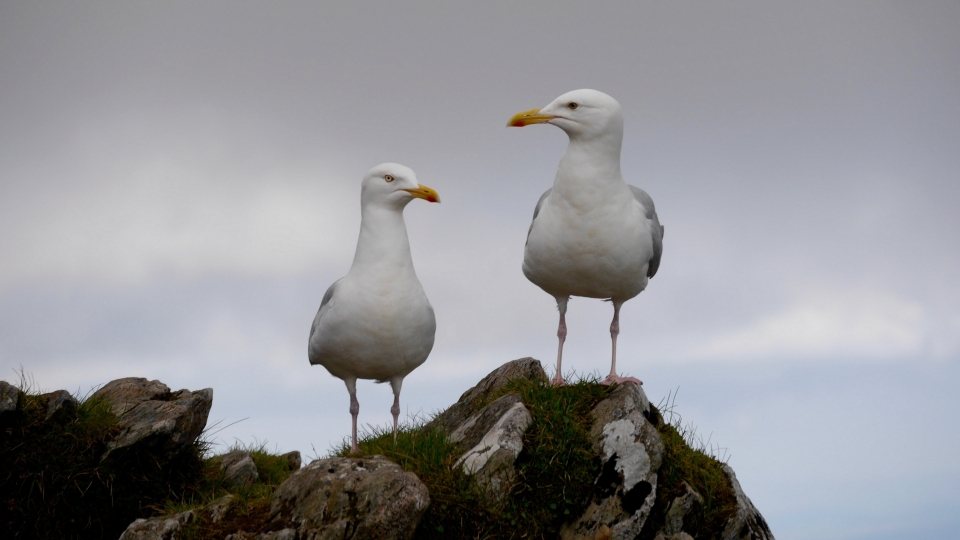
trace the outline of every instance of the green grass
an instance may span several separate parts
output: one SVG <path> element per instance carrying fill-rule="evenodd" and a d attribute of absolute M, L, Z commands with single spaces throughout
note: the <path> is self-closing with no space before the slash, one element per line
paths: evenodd
<path fill-rule="evenodd" d="M 247 486 L 229 487 L 214 457 L 204 436 L 171 464 L 161 468 L 151 456 L 128 454 L 121 462 L 105 465 L 98 462 L 118 424 L 107 402 L 85 397 L 81 399 L 77 417 L 65 422 L 44 421 L 46 403 L 21 380 L 25 392 L 15 413 L 5 416 L 0 431 L 0 527 L 10 538 L 115 538 L 136 518 L 203 508 L 231 493 L 235 499 L 224 519 L 214 524 L 206 511 L 180 531 L 179 539 L 220 539 L 237 531 L 264 532 L 274 490 L 291 474 L 285 459 L 268 452 L 265 443 L 230 447 L 251 452 L 260 480 Z M 518 393 L 534 419 L 524 436 L 524 449 L 516 461 L 516 483 L 502 502 L 490 502 L 473 480 L 453 465 L 464 450 L 446 439 L 444 431 L 426 427 L 426 418 L 413 418 L 400 427 L 395 443 L 391 429 L 372 427 L 360 436 L 361 455 L 382 454 L 415 474 L 427 485 L 432 501 L 418 527 L 415 538 L 539 539 L 556 538 L 561 525 L 582 513 L 590 499 L 602 463 L 592 451 L 590 411 L 613 390 L 600 384 L 598 377 L 589 376 L 562 387 L 517 378 L 479 405 L 478 409 L 507 393 Z M 659 474 L 656 503 L 639 538 L 651 539 L 664 523 L 667 504 L 682 493 L 684 480 L 704 497 L 704 504 L 686 518 L 685 530 L 700 540 L 715 538 L 735 508 L 732 488 L 722 469 L 721 449 L 703 440 L 692 426 L 683 423 L 669 398 L 648 414 L 663 439 L 665 450 Z M 350 442 L 345 440 L 331 455 L 348 456 Z"/>
<path fill-rule="evenodd" d="M 221 521 L 214 523 L 206 512 L 198 512 L 198 519 L 182 528 L 177 538 L 185 540 L 204 539 L 221 539 L 230 534 L 241 531 L 262 533 L 268 517 L 273 494 L 276 488 L 292 474 L 285 459 L 268 451 L 266 443 L 256 443 L 249 445 L 238 443 L 225 451 L 244 450 L 250 452 L 258 471 L 258 480 L 250 484 L 238 486 L 229 486 L 216 456 L 204 460 L 203 477 L 191 492 L 180 498 L 168 500 L 161 513 L 168 515 L 205 507 L 227 495 L 233 495 L 234 499 L 229 510 Z"/>
<path fill-rule="evenodd" d="M 80 396 L 77 417 L 64 421 L 45 420 L 46 401 L 32 389 L 32 382 L 21 376 L 21 395 L 16 411 L 5 415 L 0 426 L 0 526 L 7 538 L 32 538 L 81 539 L 116 538 L 135 518 L 152 513 L 154 506 L 189 489 L 200 475 L 202 448 L 198 445 L 189 448 L 168 465 L 161 467 L 152 456 L 128 452 L 106 463 L 99 462 L 107 443 L 118 430 L 117 421 L 109 404 L 97 398 Z"/>
<path fill-rule="evenodd" d="M 515 487 L 501 504 L 492 504 L 486 501 L 473 479 L 452 466 L 463 451 L 447 441 L 442 430 L 423 429 L 425 422 L 413 420 L 399 430 L 395 445 L 391 430 L 377 428 L 363 434 L 358 444 L 362 455 L 381 454 L 395 461 L 406 470 L 414 472 L 427 486 L 432 501 L 417 530 L 415 539 L 427 539 L 456 537 L 490 539 L 530 538 L 555 538 L 562 524 L 585 508 L 600 468 L 599 459 L 591 453 L 590 410 L 610 393 L 610 387 L 599 385 L 597 378 L 589 378 L 560 388 L 545 383 L 519 379 L 512 381 L 500 392 L 487 397 L 486 404 L 510 392 L 518 393 L 534 419 L 524 438 L 524 450 L 516 461 L 517 479 Z M 341 456 L 349 456 L 349 443 L 345 441 L 334 453 Z"/>

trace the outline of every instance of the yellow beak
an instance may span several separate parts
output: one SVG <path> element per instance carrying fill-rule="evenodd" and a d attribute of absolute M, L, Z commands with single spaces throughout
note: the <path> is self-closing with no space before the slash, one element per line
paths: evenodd
<path fill-rule="evenodd" d="M 523 127 L 527 125 L 534 124 L 546 123 L 555 117 L 552 115 L 544 114 L 540 114 L 540 109 L 532 109 L 518 113 L 511 118 L 507 124 L 507 127 Z"/>
<path fill-rule="evenodd" d="M 424 199 L 430 202 L 440 203 L 440 199 L 438 193 L 433 189 L 418 183 L 418 188 L 414 189 L 403 189 L 414 197 Z"/>

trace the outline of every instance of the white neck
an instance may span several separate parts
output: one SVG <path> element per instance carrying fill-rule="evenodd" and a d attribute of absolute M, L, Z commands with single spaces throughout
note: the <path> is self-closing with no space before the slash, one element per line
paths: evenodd
<path fill-rule="evenodd" d="M 362 207 L 361 228 L 351 271 L 358 268 L 374 272 L 400 273 L 407 269 L 413 269 L 410 247 L 401 208 L 373 204 L 369 204 Z"/>
<path fill-rule="evenodd" d="M 610 130 L 602 135 L 590 138 L 571 136 L 566 152 L 561 159 L 554 185 L 554 193 L 565 199 L 572 201 L 586 196 L 593 198 L 606 192 L 617 191 L 625 184 L 620 170 L 620 159 L 622 139 L 622 130 Z"/>

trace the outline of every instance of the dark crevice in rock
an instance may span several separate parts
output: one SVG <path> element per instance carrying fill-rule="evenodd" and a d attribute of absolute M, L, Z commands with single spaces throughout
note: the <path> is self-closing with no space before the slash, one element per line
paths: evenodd
<path fill-rule="evenodd" d="M 616 492 L 617 488 L 621 483 L 622 479 L 620 474 L 616 469 L 617 462 L 618 458 L 617 454 L 613 454 L 604 464 L 600 475 L 597 480 L 597 492 L 598 498 L 603 499 L 613 496 Z"/>
<path fill-rule="evenodd" d="M 640 481 L 631 489 L 624 494 L 621 500 L 621 506 L 626 513 L 632 514 L 641 508 L 652 490 L 652 485 L 645 481 Z"/>

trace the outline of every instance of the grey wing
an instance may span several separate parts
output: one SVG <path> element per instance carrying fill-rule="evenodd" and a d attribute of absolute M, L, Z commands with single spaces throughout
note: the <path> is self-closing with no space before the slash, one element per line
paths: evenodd
<path fill-rule="evenodd" d="M 550 194 L 552 192 L 552 188 L 550 188 L 544 192 L 536 204 L 530 226 L 528 230 L 527 243 L 529 240 L 529 236 L 531 231 L 533 227 L 533 223 L 536 219 L 543 204 L 545 200 Z"/>
<path fill-rule="evenodd" d="M 336 293 L 337 284 L 341 281 L 339 279 L 328 288 L 323 297 L 318 311 L 311 328 L 309 340 L 308 342 L 312 342 L 315 333 L 324 314 L 326 313 L 329 303 Z"/>
<path fill-rule="evenodd" d="M 630 188 L 633 193 L 634 197 L 644 208 L 646 212 L 645 216 L 653 222 L 653 226 L 651 231 L 652 235 L 654 254 L 649 263 L 647 275 L 650 278 L 654 277 L 660 265 L 663 248 L 664 227 L 660 223 L 656 213 L 654 203 L 650 195 L 640 188 L 630 185 Z"/>

